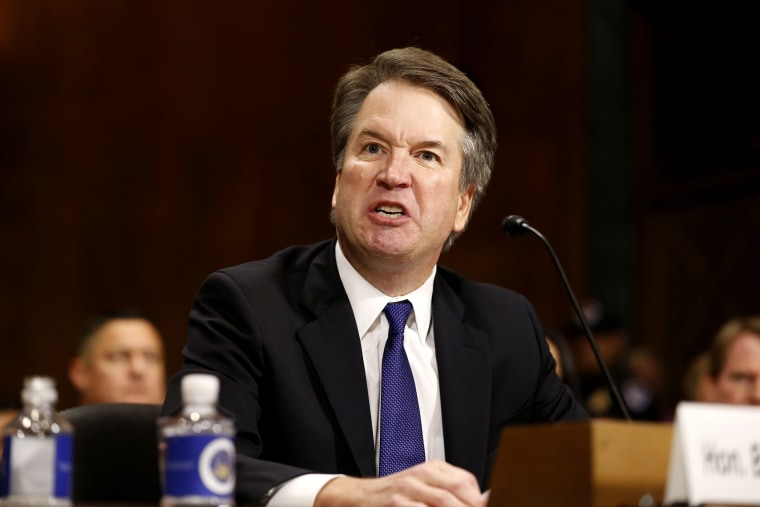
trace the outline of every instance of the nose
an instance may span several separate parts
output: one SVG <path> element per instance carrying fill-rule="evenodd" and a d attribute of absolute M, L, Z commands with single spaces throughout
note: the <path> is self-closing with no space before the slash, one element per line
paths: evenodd
<path fill-rule="evenodd" d="M 393 150 L 386 160 L 386 162 L 382 170 L 378 175 L 378 183 L 389 188 L 404 187 L 411 185 L 411 158 L 408 153 L 405 153 L 400 150 Z"/>
<path fill-rule="evenodd" d="M 144 374 L 147 368 L 147 361 L 141 354 L 136 354 L 131 357 L 130 362 L 130 371 L 136 376 Z"/>

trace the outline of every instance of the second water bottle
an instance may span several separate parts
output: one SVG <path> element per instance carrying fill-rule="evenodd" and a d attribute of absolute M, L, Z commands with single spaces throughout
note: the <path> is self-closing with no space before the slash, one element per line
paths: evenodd
<path fill-rule="evenodd" d="M 219 378 L 209 374 L 187 374 L 182 380 L 183 409 L 179 416 L 159 418 L 159 436 L 160 440 L 162 485 L 163 489 L 162 506 L 194 505 L 229 506 L 234 504 L 235 474 L 235 430 L 233 422 L 219 413 L 216 408 L 219 389 Z"/>

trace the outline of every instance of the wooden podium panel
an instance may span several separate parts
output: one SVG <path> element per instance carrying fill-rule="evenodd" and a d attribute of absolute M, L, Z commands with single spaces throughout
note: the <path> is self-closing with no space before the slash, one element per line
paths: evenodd
<path fill-rule="evenodd" d="M 641 498 L 648 494 L 658 503 L 662 503 L 667 477 L 673 426 L 669 423 L 646 423 L 599 419 L 590 421 L 507 428 L 502 433 L 499 453 L 493 471 L 488 507 L 606 507 L 639 506 Z"/>

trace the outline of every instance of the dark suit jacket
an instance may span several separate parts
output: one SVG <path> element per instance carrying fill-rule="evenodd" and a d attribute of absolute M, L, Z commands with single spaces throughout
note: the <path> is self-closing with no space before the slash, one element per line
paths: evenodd
<path fill-rule="evenodd" d="M 376 476 L 373 434 L 360 341 L 353 314 L 337 271 L 333 239 L 313 245 L 288 248 L 269 258 L 218 271 L 204 280 L 192 308 L 182 370 L 170 380 L 164 413 L 176 413 L 180 408 L 180 379 L 183 374 L 196 371 L 212 371 L 221 379 L 219 408 L 233 417 L 238 430 L 237 442 L 238 458 L 237 497 L 242 504 L 256 501 L 272 487 L 301 474 L 312 472 Z M 502 427 L 588 417 L 554 373 L 555 366 L 534 310 L 522 296 L 501 287 L 476 283 L 439 266 L 434 285 L 432 305 L 446 460 L 472 472 L 486 488 Z"/>

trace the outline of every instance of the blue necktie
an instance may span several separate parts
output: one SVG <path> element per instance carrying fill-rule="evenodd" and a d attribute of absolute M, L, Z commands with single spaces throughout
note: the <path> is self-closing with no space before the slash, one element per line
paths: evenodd
<path fill-rule="evenodd" d="M 382 359 L 382 371 L 380 427 L 379 477 L 395 473 L 425 461 L 425 455 L 418 402 L 414 380 L 404 348 L 404 328 L 412 310 L 412 304 L 407 300 L 400 302 L 387 304 L 384 311 L 389 323 L 389 334 Z"/>

